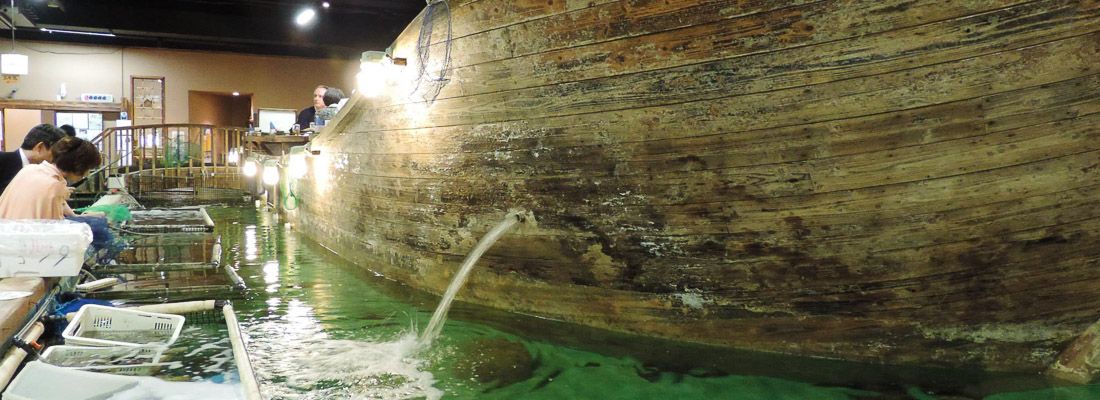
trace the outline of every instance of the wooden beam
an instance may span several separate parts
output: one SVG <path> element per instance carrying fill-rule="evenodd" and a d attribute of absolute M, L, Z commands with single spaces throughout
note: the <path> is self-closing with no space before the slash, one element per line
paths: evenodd
<path fill-rule="evenodd" d="M 6 100 L 0 100 L 0 108 L 35 109 L 62 111 L 101 112 L 123 112 L 121 103 L 95 103 L 72 101 L 21 100 Z"/>

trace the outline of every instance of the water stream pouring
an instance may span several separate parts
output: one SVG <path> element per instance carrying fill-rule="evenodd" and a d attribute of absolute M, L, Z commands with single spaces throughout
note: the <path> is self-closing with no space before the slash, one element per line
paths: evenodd
<path fill-rule="evenodd" d="M 427 327 L 418 340 L 421 347 L 427 347 L 439 334 L 445 321 L 447 313 L 454 298 L 465 282 L 473 266 L 484 252 L 488 250 L 504 233 L 518 222 L 522 221 L 527 217 L 523 211 L 513 211 L 508 213 L 505 219 L 495 227 L 478 242 L 474 249 L 470 252 L 453 278 L 445 293 L 433 314 Z"/>

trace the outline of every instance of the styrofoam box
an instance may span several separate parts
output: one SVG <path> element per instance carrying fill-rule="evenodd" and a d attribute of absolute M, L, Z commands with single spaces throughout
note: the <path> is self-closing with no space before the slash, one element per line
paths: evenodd
<path fill-rule="evenodd" d="M 84 261 L 86 251 L 92 240 L 92 231 L 88 225 L 66 220 L 0 220 L 0 278 L 26 276 L 56 277 L 77 275 Z"/>
<path fill-rule="evenodd" d="M 76 314 L 62 334 L 66 344 L 73 345 L 96 346 L 131 346 L 170 345 L 177 340 L 185 321 L 184 316 L 148 312 L 89 304 L 85 304 Z M 152 342 L 136 343 L 103 339 L 88 337 L 95 332 L 106 332 L 114 333 L 137 332 L 145 332 L 155 334 L 165 339 Z"/>
<path fill-rule="evenodd" d="M 14 378 L 3 393 L 3 400 L 62 400 L 85 399 L 104 399 L 116 396 L 127 398 L 137 395 L 144 395 L 140 398 L 235 399 L 244 399 L 238 384 L 215 384 L 204 382 L 171 382 L 152 377 L 136 376 L 124 376 L 52 366 L 40 361 L 32 361 L 27 363 L 20 373 Z"/>
<path fill-rule="evenodd" d="M 84 371 L 53 366 L 39 361 L 28 362 L 3 393 L 3 400 L 59 400 L 99 398 L 106 398 L 117 392 L 136 385 L 139 378 L 127 376 L 120 376 Z"/>

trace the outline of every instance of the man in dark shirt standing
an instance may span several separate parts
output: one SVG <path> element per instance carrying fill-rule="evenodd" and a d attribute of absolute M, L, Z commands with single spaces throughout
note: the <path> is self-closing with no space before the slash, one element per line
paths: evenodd
<path fill-rule="evenodd" d="M 315 118 L 316 112 L 326 106 L 324 102 L 324 96 L 329 87 L 322 85 L 318 85 L 313 92 L 313 105 L 310 106 L 303 109 L 298 113 L 297 122 L 301 130 L 305 130 L 310 127 L 310 123 L 314 122 Z"/>
<path fill-rule="evenodd" d="M 39 163 L 51 160 L 50 147 L 59 140 L 65 136 L 64 131 L 50 124 L 41 124 L 31 129 L 27 134 L 20 148 L 12 152 L 0 152 L 0 194 L 4 191 L 17 173 L 26 165 Z"/>

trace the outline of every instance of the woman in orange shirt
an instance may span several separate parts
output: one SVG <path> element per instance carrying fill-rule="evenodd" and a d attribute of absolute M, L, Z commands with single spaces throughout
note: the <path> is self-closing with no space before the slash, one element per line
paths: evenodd
<path fill-rule="evenodd" d="M 73 214 L 66 201 L 70 195 L 66 182 L 75 182 L 86 176 L 91 169 L 100 165 L 101 157 L 96 147 L 86 140 L 72 137 L 66 137 L 55 143 L 50 149 L 52 159 L 38 164 L 23 167 L 0 196 L 0 219 L 62 219 Z"/>

